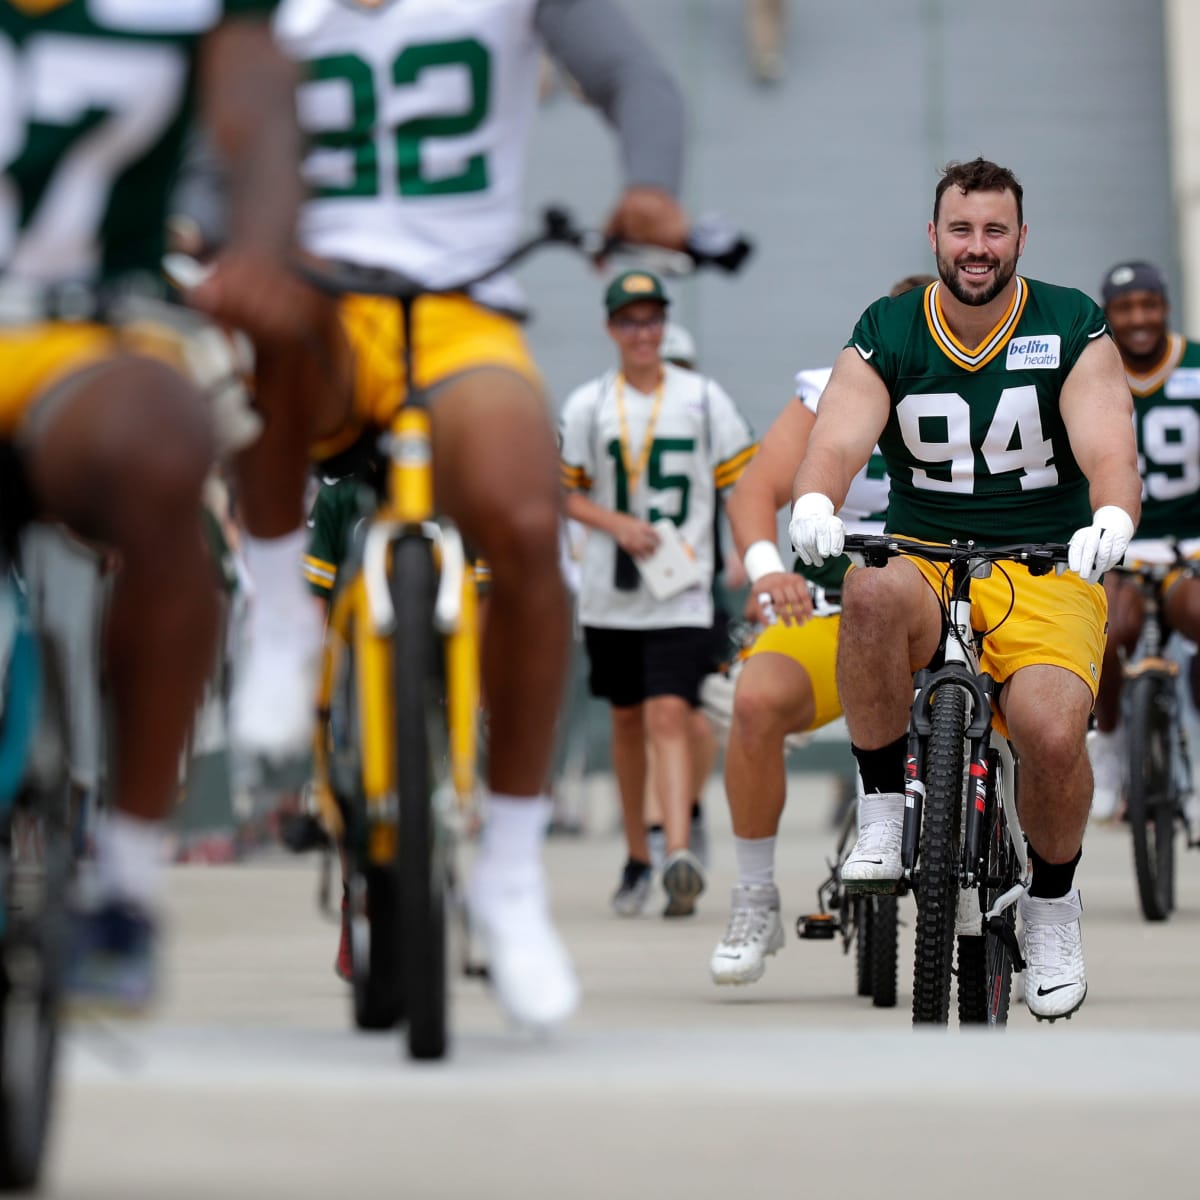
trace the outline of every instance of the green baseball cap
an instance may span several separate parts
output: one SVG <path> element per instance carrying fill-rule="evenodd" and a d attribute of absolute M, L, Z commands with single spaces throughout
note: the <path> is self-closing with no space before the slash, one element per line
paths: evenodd
<path fill-rule="evenodd" d="M 658 302 L 667 307 L 670 302 L 660 279 L 648 270 L 626 270 L 614 278 L 609 284 L 606 290 L 604 300 L 607 313 L 610 317 L 620 309 L 635 302 L 647 300 Z"/>

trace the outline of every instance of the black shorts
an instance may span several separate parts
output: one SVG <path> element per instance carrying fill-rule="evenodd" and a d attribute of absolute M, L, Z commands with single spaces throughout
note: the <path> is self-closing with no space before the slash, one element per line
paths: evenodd
<path fill-rule="evenodd" d="M 617 707 L 630 707 L 657 696 L 679 696 L 693 707 L 698 707 L 700 682 L 711 671 L 713 634 L 710 628 L 681 627 L 645 630 L 634 630 L 585 627 L 583 632 L 590 665 L 589 684 L 591 693 Z"/>

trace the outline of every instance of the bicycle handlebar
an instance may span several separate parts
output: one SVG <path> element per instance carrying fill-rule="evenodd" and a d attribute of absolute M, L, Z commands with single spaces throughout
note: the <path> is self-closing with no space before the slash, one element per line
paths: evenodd
<path fill-rule="evenodd" d="M 720 218 L 708 218 L 694 225 L 684 250 L 679 251 L 607 238 L 601 232 L 578 227 L 567 209 L 553 205 L 543 211 L 541 229 L 517 244 L 513 249 L 485 271 L 448 285 L 431 286 L 393 269 L 340 262 L 297 262 L 296 271 L 309 283 L 321 290 L 336 294 L 352 293 L 413 300 L 426 295 L 459 294 L 508 270 L 545 245 L 564 245 L 598 261 L 614 254 L 654 256 L 662 274 L 681 276 L 700 268 L 712 265 L 729 273 L 738 270 L 752 251 L 752 242 Z"/>
<path fill-rule="evenodd" d="M 980 546 L 972 541 L 931 544 L 903 537 L 884 534 L 846 534 L 843 550 L 853 558 L 860 558 L 864 566 L 875 567 L 883 566 L 891 558 L 902 556 L 919 557 L 931 562 L 952 563 L 968 560 L 979 562 L 1015 561 L 1027 566 L 1033 575 L 1046 574 L 1059 565 L 1068 563 L 1068 545 L 1061 543 L 1018 543 L 999 546 Z"/>

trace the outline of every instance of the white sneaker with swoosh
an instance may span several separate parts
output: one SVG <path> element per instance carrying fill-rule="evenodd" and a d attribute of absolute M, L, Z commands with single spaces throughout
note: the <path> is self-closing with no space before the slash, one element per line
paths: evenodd
<path fill-rule="evenodd" d="M 1031 1013 L 1039 1020 L 1053 1021 L 1061 1017 L 1069 1017 L 1083 1004 L 1087 990 L 1080 927 L 1082 907 L 1078 889 L 1072 889 L 1065 897 L 1050 899 L 1021 895 L 1018 906 L 1021 923 L 1019 939 L 1026 966 L 1024 974 L 1024 999 Z"/>

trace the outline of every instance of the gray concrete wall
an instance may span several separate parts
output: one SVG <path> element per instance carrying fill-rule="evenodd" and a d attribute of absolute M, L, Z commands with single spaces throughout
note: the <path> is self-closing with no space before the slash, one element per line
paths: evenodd
<path fill-rule="evenodd" d="M 860 311 L 899 275 L 932 268 L 925 233 L 939 163 L 982 153 L 1012 167 L 1025 184 L 1029 241 L 1022 269 L 1029 275 L 1094 291 L 1106 266 L 1136 255 L 1159 261 L 1178 284 L 1170 181 L 1162 3 L 1158 0 L 956 0 L 845 0 L 792 4 L 785 80 L 767 89 L 750 80 L 738 0 L 627 0 L 627 5 L 673 67 L 688 97 L 691 123 L 686 202 L 693 212 L 722 209 L 757 237 L 760 253 L 740 280 L 706 279 L 677 285 L 679 314 L 698 337 L 705 365 L 740 401 L 761 432 L 789 394 L 794 369 L 831 362 Z M 609 362 L 609 348 L 601 326 L 600 281 L 566 254 L 553 254 L 522 272 L 538 316 L 529 333 L 556 399 Z M 562 93 L 543 106 L 527 194 L 531 213 L 545 200 L 564 200 L 591 222 L 601 222 L 617 192 L 614 144 L 595 115 Z"/>

